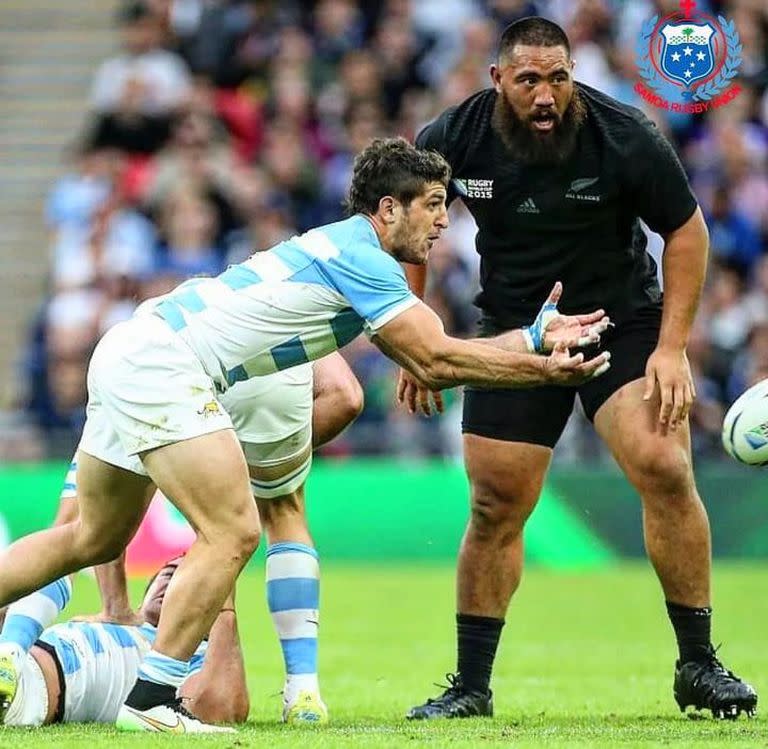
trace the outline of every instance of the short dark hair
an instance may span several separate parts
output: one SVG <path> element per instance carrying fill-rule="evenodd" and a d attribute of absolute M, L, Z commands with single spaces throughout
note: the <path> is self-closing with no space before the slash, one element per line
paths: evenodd
<path fill-rule="evenodd" d="M 413 199 L 422 193 L 428 183 L 439 182 L 447 187 L 451 174 L 451 167 L 438 152 L 418 149 L 403 138 L 375 139 L 355 159 L 351 184 L 346 204 L 349 214 L 362 213 L 375 214 L 383 196 L 391 196 L 404 205 L 408 205 Z"/>
<path fill-rule="evenodd" d="M 497 58 L 511 54 L 514 47 L 519 44 L 530 46 L 542 46 L 546 47 L 561 46 L 565 47 L 569 58 L 571 52 L 569 40 L 564 30 L 557 24 L 544 18 L 536 16 L 523 18 L 508 25 L 503 32 L 498 45 Z"/>

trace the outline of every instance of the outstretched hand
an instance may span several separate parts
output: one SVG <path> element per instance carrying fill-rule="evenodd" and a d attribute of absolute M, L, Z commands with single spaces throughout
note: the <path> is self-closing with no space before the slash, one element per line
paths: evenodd
<path fill-rule="evenodd" d="M 419 410 L 424 415 L 428 417 L 435 413 L 443 413 L 444 409 L 443 397 L 441 391 L 433 391 L 420 384 L 407 370 L 401 369 L 399 375 L 396 392 L 396 402 L 401 405 L 405 405 L 409 413 L 414 414 Z"/>
<path fill-rule="evenodd" d="M 566 348 L 579 348 L 598 343 L 601 336 L 610 326 L 610 320 L 602 308 L 589 313 L 576 315 L 565 315 L 560 313 L 557 308 L 564 287 L 558 280 L 553 287 L 532 325 L 526 330 L 529 347 L 533 351 L 546 353 L 552 351 L 558 343 L 563 343 Z"/>
<path fill-rule="evenodd" d="M 572 386 L 581 384 L 605 373 L 610 367 L 610 352 L 604 351 L 597 356 L 585 361 L 583 352 L 571 355 L 565 343 L 559 342 L 545 361 L 545 366 L 549 384 Z"/>

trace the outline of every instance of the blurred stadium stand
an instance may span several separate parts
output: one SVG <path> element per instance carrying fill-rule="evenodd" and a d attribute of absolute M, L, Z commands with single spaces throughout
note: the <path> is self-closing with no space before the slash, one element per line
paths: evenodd
<path fill-rule="evenodd" d="M 634 93 L 634 43 L 643 20 L 678 6 L 667 0 L 151 0 L 142 2 L 6 0 L 0 4 L 0 223 L 5 287 L 0 302 L 3 325 L 0 331 L 0 460 L 69 456 L 84 419 L 84 378 L 89 352 L 103 329 L 130 314 L 135 304 L 192 274 L 213 272 L 298 230 L 339 217 L 354 154 L 375 135 L 401 134 L 409 138 L 437 112 L 487 84 L 487 68 L 500 28 L 519 17 L 537 12 L 563 24 L 571 37 L 577 78 L 634 105 L 644 106 Z M 645 110 L 677 145 L 711 226 L 713 263 L 689 353 L 698 383 L 699 400 L 692 414 L 696 454 L 720 459 L 719 430 L 725 407 L 751 382 L 768 376 L 768 62 L 768 6 L 764 0 L 699 2 L 700 6 L 734 19 L 744 47 L 740 97 L 727 106 L 701 118 Z M 394 367 L 361 338 L 344 351 L 366 391 L 366 412 L 328 451 L 329 455 L 457 456 L 460 452 L 460 392 L 451 393 L 449 411 L 442 419 L 415 419 L 393 410 Z M 433 251 L 429 300 L 454 334 L 470 335 L 477 317 L 471 302 L 478 280 L 473 221 L 456 205 L 448 234 Z M 558 450 L 556 460 L 609 462 L 582 418 L 574 417 Z"/>

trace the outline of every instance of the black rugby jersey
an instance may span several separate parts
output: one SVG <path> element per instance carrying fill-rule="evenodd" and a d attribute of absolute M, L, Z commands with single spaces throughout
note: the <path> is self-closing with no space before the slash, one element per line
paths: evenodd
<path fill-rule="evenodd" d="M 441 152 L 454 170 L 448 198 L 461 197 L 479 225 L 475 246 L 481 256 L 481 292 L 475 301 L 483 312 L 487 331 L 530 323 L 557 279 L 565 283 L 560 309 L 565 313 L 586 312 L 602 306 L 616 323 L 628 317 L 637 308 L 661 304 L 661 294 L 656 278 L 656 264 L 646 251 L 646 239 L 638 223 L 641 217 L 652 230 L 665 234 L 679 227 L 691 217 L 697 205 L 682 167 L 670 144 L 638 109 L 623 104 L 590 87 L 576 83 L 588 111 L 572 154 L 558 166 L 529 165 L 516 160 L 490 126 L 496 94 L 493 89 L 484 90 L 445 112 L 418 134 L 416 146 Z"/>

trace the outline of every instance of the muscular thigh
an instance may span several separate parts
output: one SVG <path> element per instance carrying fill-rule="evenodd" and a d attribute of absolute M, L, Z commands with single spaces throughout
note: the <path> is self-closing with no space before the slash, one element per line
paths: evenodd
<path fill-rule="evenodd" d="M 540 445 L 520 442 L 512 442 L 490 439 L 471 434 L 464 434 L 464 460 L 471 488 L 471 498 L 474 509 L 485 508 L 490 512 L 492 519 L 500 520 L 504 517 L 520 516 L 524 519 L 531 512 L 538 499 L 552 454 L 551 448 Z"/>
<path fill-rule="evenodd" d="M 687 421 L 674 432 L 663 433 L 659 427 L 658 420 L 660 401 L 657 393 L 648 401 L 642 400 L 645 387 L 644 379 L 637 379 L 620 388 L 608 398 L 595 415 L 594 422 L 596 429 L 629 479 L 640 492 L 658 492 L 671 495 L 692 488 L 693 484 L 690 445 L 690 433 Z"/>
<path fill-rule="evenodd" d="M 141 456 L 146 470 L 157 486 L 180 510 L 195 529 L 204 534 L 222 532 L 244 527 L 259 529 L 258 518 L 249 485 L 248 471 L 243 451 L 233 430 L 226 429 L 157 448 Z"/>
<path fill-rule="evenodd" d="M 113 538 L 127 541 L 136 530 L 146 510 L 151 483 L 149 479 L 119 467 L 109 464 L 80 450 L 77 454 L 77 510 L 81 524 L 94 538 Z M 74 501 L 69 499 L 71 510 L 74 506 Z"/>

